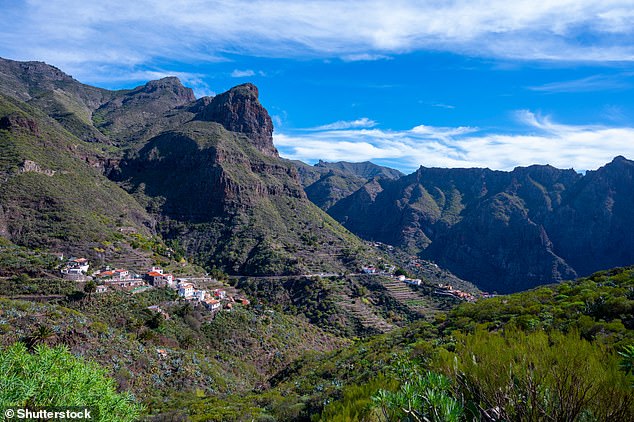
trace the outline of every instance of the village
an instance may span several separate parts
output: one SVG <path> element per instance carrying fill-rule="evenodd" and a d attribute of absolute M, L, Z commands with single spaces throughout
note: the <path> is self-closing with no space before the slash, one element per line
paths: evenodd
<path fill-rule="evenodd" d="M 115 290 L 136 294 L 154 288 L 168 288 L 177 292 L 179 299 L 188 301 L 195 306 L 199 306 L 214 314 L 222 309 L 230 311 L 236 303 L 247 306 L 251 303 L 246 297 L 236 293 L 228 295 L 227 288 L 215 279 L 200 279 L 222 287 L 209 290 L 199 289 L 189 278 L 176 278 L 171 274 L 165 273 L 161 267 L 153 266 L 141 275 L 133 271 L 121 268 L 113 269 L 108 266 L 90 273 L 90 261 L 85 258 L 70 258 L 60 270 L 62 277 L 73 281 L 87 283 L 95 283 L 94 292 L 100 294 Z M 153 310 L 163 314 L 165 312 L 157 305 L 149 307 Z"/>
<path fill-rule="evenodd" d="M 222 309 L 230 311 L 236 302 L 247 307 L 250 303 L 249 299 L 235 292 L 228 295 L 227 287 L 217 280 L 213 279 L 195 279 L 211 284 L 217 288 L 199 289 L 191 277 L 177 277 L 164 271 L 160 266 L 153 266 L 140 274 L 131 270 L 106 266 L 97 270 L 90 272 L 90 261 L 86 258 L 69 258 L 60 271 L 64 278 L 82 283 L 93 282 L 95 294 L 102 294 L 112 290 L 117 290 L 135 294 L 154 288 L 169 288 L 176 292 L 180 300 L 187 301 L 198 307 L 202 307 L 213 315 Z M 416 289 L 423 287 L 433 287 L 431 294 L 439 296 L 448 296 L 463 301 L 474 302 L 481 298 L 485 298 L 495 296 L 484 292 L 477 295 L 457 288 L 448 283 L 436 283 L 430 284 L 419 278 L 414 278 L 404 274 L 393 265 L 364 265 L 356 275 L 372 275 L 388 277 Z M 435 263 L 421 260 L 412 256 L 406 267 L 415 271 L 423 267 L 439 269 Z M 157 304 L 155 311 L 162 312 Z"/>

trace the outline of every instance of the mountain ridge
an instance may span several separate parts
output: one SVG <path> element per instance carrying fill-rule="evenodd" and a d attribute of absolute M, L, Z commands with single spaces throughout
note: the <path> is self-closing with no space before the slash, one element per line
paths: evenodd
<path fill-rule="evenodd" d="M 634 227 L 634 222 L 626 211 L 632 203 L 632 162 L 620 156 L 601 168 L 582 175 L 571 169 L 563 170 L 547 165 L 520 166 L 508 172 L 480 168 L 462 169 L 427 168 L 422 166 L 415 172 L 395 180 L 370 181 L 353 193 L 332 204 L 328 211 L 336 220 L 361 237 L 402 247 L 427 259 L 434 260 L 460 277 L 470 279 L 482 288 L 504 292 L 522 290 L 536 285 L 572 278 L 612 266 L 634 263 L 634 254 L 629 252 L 634 245 L 634 240 L 623 227 Z M 598 216 L 603 216 L 603 220 L 597 223 Z"/>

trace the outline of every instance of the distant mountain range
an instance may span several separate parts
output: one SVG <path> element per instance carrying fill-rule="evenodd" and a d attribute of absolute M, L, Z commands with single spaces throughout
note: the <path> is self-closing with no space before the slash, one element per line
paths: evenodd
<path fill-rule="evenodd" d="M 482 289 L 501 292 L 519 291 L 541 284 L 587 275 L 597 270 L 634 263 L 634 162 L 617 156 L 612 162 L 597 170 L 582 175 L 571 169 L 562 170 L 546 165 L 519 167 L 509 172 L 475 168 L 463 169 L 421 168 L 412 174 L 398 178 L 383 177 L 367 178 L 364 184 L 352 193 L 346 188 L 361 183 L 358 175 L 351 173 L 335 176 L 350 183 L 338 182 L 338 186 L 321 184 L 321 190 L 315 201 L 346 227 L 361 237 L 397 246 L 436 262 L 461 277 L 476 283 Z M 318 182 L 314 182 L 306 187 L 307 193 Z"/>

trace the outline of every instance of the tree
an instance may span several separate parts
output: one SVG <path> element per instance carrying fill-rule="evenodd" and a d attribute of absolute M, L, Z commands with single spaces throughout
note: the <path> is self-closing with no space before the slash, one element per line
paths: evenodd
<path fill-rule="evenodd" d="M 84 292 L 88 294 L 89 300 L 91 300 L 92 296 L 92 295 L 96 290 L 97 285 L 96 284 L 93 280 L 89 280 L 84 286 Z"/>
<path fill-rule="evenodd" d="M 408 273 L 408 272 L 401 268 L 397 268 L 394 273 L 394 275 L 398 277 L 399 276 L 404 276 L 408 278 L 410 278 L 410 276 Z"/>
<path fill-rule="evenodd" d="M 25 345 L 21 343 L 16 343 L 0 351 L 0 408 L 17 407 L 33 407 L 52 406 L 65 407 L 74 406 L 91 408 L 98 416 L 97 420 L 103 422 L 125 422 L 137 420 L 143 409 L 141 405 L 136 403 L 131 395 L 126 393 L 120 394 L 116 392 L 115 382 L 106 375 L 106 370 L 95 363 L 73 356 L 65 346 L 50 347 L 43 345 L 36 346 L 34 353 L 29 353 Z"/>

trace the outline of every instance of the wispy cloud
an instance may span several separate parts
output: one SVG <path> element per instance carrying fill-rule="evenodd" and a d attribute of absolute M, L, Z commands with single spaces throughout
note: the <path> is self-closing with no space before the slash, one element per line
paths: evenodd
<path fill-rule="evenodd" d="M 343 121 L 343 120 L 312 128 L 305 129 L 311 131 L 322 131 L 339 130 L 357 128 L 371 128 L 377 125 L 377 122 L 366 117 L 363 117 L 355 120 Z"/>
<path fill-rule="evenodd" d="M 529 2 L 522 0 L 492 0 L 485 3 L 469 0 L 446 2 L 408 0 L 335 2 L 328 0 L 301 2 L 286 0 L 193 0 L 189 1 L 155 0 L 88 2 L 81 0 L 20 0 L 3 4 L 3 21 L 0 27 L 0 54 L 15 59 L 40 59 L 74 71 L 77 76 L 93 81 L 91 67 L 107 64 L 121 66 L 120 71 L 169 58 L 191 63 L 224 60 L 231 54 L 288 58 L 307 57 L 352 60 L 376 60 L 411 51 L 445 51 L 461 54 L 508 59 L 596 62 L 615 61 L 634 61 L 634 4 L 629 0 L 615 0 L 600 2 L 593 0 L 560 0 L 556 2 Z"/>
<path fill-rule="evenodd" d="M 430 105 L 433 107 L 448 109 L 455 109 L 456 107 L 452 105 L 441 103 L 434 103 Z"/>
<path fill-rule="evenodd" d="M 631 83 L 627 82 L 627 78 L 632 76 L 631 74 L 621 75 L 595 75 L 583 78 L 573 80 L 553 82 L 541 85 L 529 87 L 530 90 L 551 93 L 563 93 L 588 92 L 625 89 L 631 87 Z"/>
<path fill-rule="evenodd" d="M 361 53 L 357 53 L 355 54 L 345 54 L 340 58 L 344 61 L 350 62 L 359 61 L 369 61 L 384 60 L 388 60 L 392 57 L 385 55 L 381 54 Z"/>
<path fill-rule="evenodd" d="M 488 167 L 494 169 L 509 170 L 517 166 L 525 166 L 533 164 L 549 164 L 563 168 L 573 167 L 579 170 L 594 169 L 608 162 L 616 155 L 623 155 L 634 159 L 634 127 L 616 127 L 581 125 L 568 125 L 556 122 L 549 117 L 523 110 L 516 113 L 519 122 L 524 125 L 525 134 L 491 133 L 479 128 L 465 127 L 438 127 L 422 125 L 403 131 L 393 131 L 376 129 L 352 129 L 328 130 L 304 133 L 280 133 L 275 135 L 274 142 L 284 157 L 311 162 L 321 159 L 332 161 L 360 161 L 371 160 L 382 162 L 389 160 L 391 164 L 406 172 L 414 170 L 420 166 L 457 167 Z"/>
<path fill-rule="evenodd" d="M 252 69 L 242 70 L 236 69 L 231 72 L 231 77 L 236 78 L 250 77 L 255 75 L 255 71 L 251 70 Z"/>

